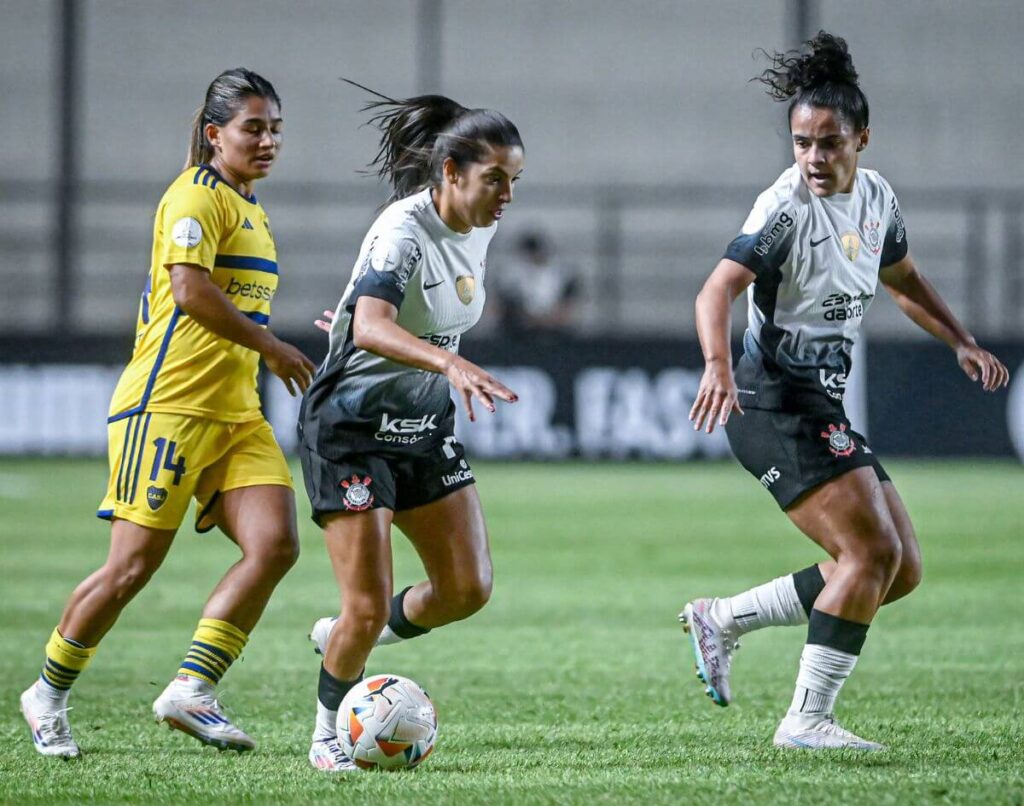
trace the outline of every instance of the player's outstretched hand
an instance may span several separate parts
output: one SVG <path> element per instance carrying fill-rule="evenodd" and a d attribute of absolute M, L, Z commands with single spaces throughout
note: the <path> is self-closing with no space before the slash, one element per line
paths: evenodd
<path fill-rule="evenodd" d="M 1005 365 L 991 353 L 976 344 L 971 343 L 962 345 L 956 351 L 957 361 L 967 376 L 973 381 L 981 380 L 984 389 L 991 392 L 1007 385 L 1009 380 L 1009 372 Z"/>
<path fill-rule="evenodd" d="M 738 392 L 731 367 L 727 361 L 712 361 L 707 363 L 689 418 L 694 424 L 694 430 L 699 430 L 706 425 L 706 433 L 712 433 L 716 424 L 724 427 L 733 411 L 741 415 L 744 413 L 738 402 Z"/>
<path fill-rule="evenodd" d="M 324 310 L 323 312 L 324 320 L 318 319 L 314 320 L 314 325 L 318 328 L 325 332 L 330 333 L 330 332 L 334 318 L 334 312 L 330 310 Z"/>
<path fill-rule="evenodd" d="M 475 414 L 472 403 L 474 397 L 492 414 L 495 410 L 494 397 L 512 403 L 518 401 L 518 395 L 480 367 L 458 356 L 454 356 L 452 363 L 446 372 L 446 376 L 450 383 L 457 391 L 465 407 L 470 421 L 475 421 Z"/>
<path fill-rule="evenodd" d="M 304 392 L 310 385 L 315 368 L 315 364 L 296 347 L 273 337 L 268 348 L 262 352 L 262 356 L 269 370 L 282 380 L 290 395 L 295 396 Z"/>

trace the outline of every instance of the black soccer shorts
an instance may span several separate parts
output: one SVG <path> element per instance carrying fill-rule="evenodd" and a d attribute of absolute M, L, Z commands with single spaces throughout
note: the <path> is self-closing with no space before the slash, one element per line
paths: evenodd
<path fill-rule="evenodd" d="M 312 505 L 312 519 L 320 526 L 322 515 L 334 512 L 355 512 L 378 508 L 402 511 L 429 504 L 475 482 L 473 472 L 465 458 L 464 447 L 450 435 L 439 445 L 427 453 L 408 457 L 369 453 L 347 454 L 336 460 L 326 459 L 300 442 L 299 450 L 305 486 Z"/>
<path fill-rule="evenodd" d="M 838 414 L 793 413 L 748 408 L 742 416 L 733 413 L 725 427 L 731 448 L 738 461 L 772 494 L 783 511 L 792 505 L 799 496 L 822 483 L 856 468 L 868 466 L 873 467 L 880 482 L 890 479 L 862 435 L 852 429 L 849 420 Z"/>

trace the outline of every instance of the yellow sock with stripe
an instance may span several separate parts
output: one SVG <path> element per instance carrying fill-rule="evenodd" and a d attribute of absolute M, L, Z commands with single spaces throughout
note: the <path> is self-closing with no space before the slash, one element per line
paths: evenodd
<path fill-rule="evenodd" d="M 199 622 L 190 647 L 178 671 L 179 676 L 183 675 L 216 684 L 235 660 L 239 657 L 248 639 L 248 635 L 229 623 L 222 620 L 203 618 Z"/>
<path fill-rule="evenodd" d="M 46 657 L 41 674 L 42 681 L 57 692 L 66 693 L 74 683 L 81 671 L 86 668 L 96 652 L 96 647 L 86 647 L 75 641 L 64 638 L 55 627 L 45 648 Z"/>

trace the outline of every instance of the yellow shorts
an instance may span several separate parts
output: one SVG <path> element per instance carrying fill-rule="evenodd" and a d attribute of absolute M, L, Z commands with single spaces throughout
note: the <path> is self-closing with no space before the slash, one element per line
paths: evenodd
<path fill-rule="evenodd" d="M 98 517 L 110 520 L 117 518 L 155 529 L 174 530 L 180 526 L 192 497 L 197 501 L 196 530 L 207 531 L 215 525 L 208 517 L 221 494 L 233 489 L 261 485 L 280 485 L 292 488 L 292 479 L 286 460 L 266 419 L 260 419 L 242 423 L 226 423 L 184 415 L 155 412 L 145 412 L 107 424 L 110 477 L 106 494 L 97 513 Z"/>

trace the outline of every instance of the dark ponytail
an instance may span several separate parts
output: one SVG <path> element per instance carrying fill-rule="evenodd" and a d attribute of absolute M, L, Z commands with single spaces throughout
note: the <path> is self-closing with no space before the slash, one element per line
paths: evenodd
<path fill-rule="evenodd" d="M 347 79 L 342 80 L 376 96 L 379 100 L 370 101 L 361 110 L 373 112 L 368 122 L 381 132 L 378 152 L 368 167 L 378 176 L 391 184 L 393 191 L 388 203 L 404 198 L 428 187 L 441 185 L 444 160 L 451 157 L 460 168 L 470 163 L 482 161 L 488 149 L 494 147 L 524 147 L 516 126 L 499 112 L 485 109 L 468 109 L 447 97 L 438 95 L 424 95 L 401 100 L 390 98 Z"/>
<path fill-rule="evenodd" d="M 869 126 L 869 109 L 866 97 L 859 87 L 858 77 L 844 39 L 821 30 L 815 37 L 804 44 L 810 48 L 810 53 L 803 53 L 799 50 L 769 53 L 762 51 L 772 62 L 772 66 L 755 79 L 766 85 L 768 94 L 777 101 L 792 99 L 788 111 L 790 115 L 796 106 L 804 104 L 833 110 L 850 122 L 856 131 L 861 131 Z"/>
<path fill-rule="evenodd" d="M 193 118 L 191 134 L 185 168 L 192 167 L 209 162 L 213 156 L 213 149 L 205 134 L 205 127 L 209 122 L 222 127 L 231 120 L 249 96 L 261 97 L 272 101 L 281 109 L 281 101 L 271 83 L 258 74 L 244 68 L 235 68 L 222 72 L 208 87 L 203 105 L 196 112 Z"/>

